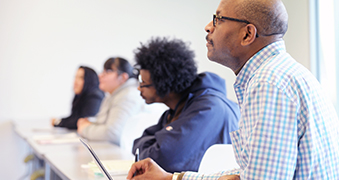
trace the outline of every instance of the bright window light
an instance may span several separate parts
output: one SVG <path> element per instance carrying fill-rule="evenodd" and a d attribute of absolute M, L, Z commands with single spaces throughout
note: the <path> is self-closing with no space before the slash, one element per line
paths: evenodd
<path fill-rule="evenodd" d="M 319 63 L 315 63 L 320 67 L 317 67 L 318 71 L 318 77 L 317 77 L 321 84 L 323 88 L 338 111 L 338 102 L 337 72 L 336 67 L 338 66 L 336 60 L 336 38 L 335 40 L 336 34 L 335 27 L 334 0 L 319 0 L 316 7 L 317 9 L 317 19 L 318 21 L 317 26 L 318 46 L 317 44 L 318 58 L 316 59 Z"/>

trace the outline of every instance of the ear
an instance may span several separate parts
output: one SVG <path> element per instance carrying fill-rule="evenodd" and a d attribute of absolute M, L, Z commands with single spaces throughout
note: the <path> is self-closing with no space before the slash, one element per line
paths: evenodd
<path fill-rule="evenodd" d="M 245 26 L 243 30 L 243 38 L 241 42 L 241 45 L 244 46 L 251 45 L 249 44 L 253 43 L 256 38 L 257 31 L 256 27 L 252 24 L 249 24 Z"/>
<path fill-rule="evenodd" d="M 124 72 L 124 74 L 123 72 L 120 76 L 119 74 L 119 80 L 124 83 L 125 82 L 129 79 L 129 75 L 128 74 Z"/>

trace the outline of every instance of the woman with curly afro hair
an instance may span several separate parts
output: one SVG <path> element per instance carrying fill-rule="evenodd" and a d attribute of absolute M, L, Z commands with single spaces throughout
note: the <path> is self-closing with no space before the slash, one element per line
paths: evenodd
<path fill-rule="evenodd" d="M 208 72 L 197 74 L 197 68 L 194 59 L 194 52 L 188 48 L 188 44 L 178 39 L 170 39 L 157 37 L 150 40 L 147 44 L 143 44 L 135 51 L 136 67 L 139 71 L 139 90 L 141 95 L 147 104 L 158 103 L 163 103 L 169 107 L 160 118 L 158 124 L 150 127 L 145 130 L 142 136 L 134 141 L 133 152 L 139 147 L 140 159 L 150 157 L 168 172 L 197 171 L 203 155 L 209 146 L 216 144 L 231 144 L 229 133 L 238 129 L 239 109 L 237 104 L 226 98 L 226 90 L 225 81 L 215 74 Z"/>

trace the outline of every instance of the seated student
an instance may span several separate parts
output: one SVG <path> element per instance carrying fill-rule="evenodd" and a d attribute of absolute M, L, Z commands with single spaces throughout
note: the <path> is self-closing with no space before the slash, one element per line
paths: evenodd
<path fill-rule="evenodd" d="M 100 89 L 106 92 L 106 96 L 102 103 L 99 111 L 94 122 L 89 121 L 87 118 L 81 118 L 78 122 L 78 133 L 82 136 L 90 140 L 104 140 L 109 141 L 120 146 L 121 133 L 128 119 L 142 110 L 144 103 L 137 90 L 138 84 L 136 77 L 133 73 L 133 68 L 126 59 L 118 57 L 116 58 L 109 58 L 104 65 L 104 71 L 99 75 L 100 85 L 99 84 Z"/>
<path fill-rule="evenodd" d="M 282 0 L 221 0 L 213 19 L 205 26 L 208 54 L 208 58 L 231 69 L 237 76 L 234 86 L 241 109 L 241 118 L 239 122 L 239 130 L 231 133 L 232 143 L 236 160 L 241 168 L 208 174 L 185 172 L 172 174 L 164 171 L 149 158 L 134 164 L 131 168 L 127 177 L 130 180 L 135 173 L 134 180 L 144 179 L 151 180 L 242 180 L 254 179 L 277 180 L 311 180 L 318 179 L 339 180 L 339 120 L 332 104 L 326 96 L 319 83 L 311 73 L 286 52 L 285 44 L 283 38 L 288 26 L 288 15 Z"/>
<path fill-rule="evenodd" d="M 105 94 L 99 89 L 99 82 L 98 77 L 96 73 L 93 69 L 81 65 L 78 69 L 75 77 L 73 89 L 75 94 L 72 105 L 71 115 L 68 117 L 60 119 L 52 118 L 52 125 L 56 127 L 65 127 L 69 129 L 77 129 L 77 122 L 79 118 L 95 116 L 99 109 L 102 100 Z"/>
<path fill-rule="evenodd" d="M 197 74 L 197 68 L 194 59 L 194 54 L 184 42 L 177 39 L 171 40 L 164 38 L 153 38 L 146 45 L 142 45 L 137 50 L 135 55 L 137 63 L 136 66 L 140 70 L 139 81 L 140 83 L 139 88 L 141 95 L 147 104 L 158 102 L 165 104 L 170 108 L 164 112 L 157 124 L 146 129 L 141 137 L 134 141 L 133 152 L 139 147 L 141 159 L 149 157 L 155 161 L 168 172 L 197 171 L 201 160 L 205 152 L 211 145 L 216 144 L 231 143 L 229 133 L 238 129 L 238 121 L 240 112 L 237 104 L 226 98 L 226 90 L 225 81 L 215 74 L 209 72 Z"/>

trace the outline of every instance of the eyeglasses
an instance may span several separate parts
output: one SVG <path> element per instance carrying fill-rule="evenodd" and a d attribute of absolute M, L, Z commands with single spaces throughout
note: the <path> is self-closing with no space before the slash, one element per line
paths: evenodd
<path fill-rule="evenodd" d="M 138 78 L 139 82 L 139 87 L 142 88 L 147 88 L 153 86 L 153 84 L 149 84 L 143 85 L 141 84 L 143 83 L 141 75 L 139 74 Z"/>
<path fill-rule="evenodd" d="M 229 20 L 232 21 L 240 22 L 248 24 L 253 24 L 249 22 L 250 21 L 238 19 L 224 16 L 220 16 L 215 14 L 213 14 L 213 26 L 216 27 L 217 21 L 223 19 Z M 258 33 L 257 35 L 256 33 L 256 37 L 259 37 Z"/>
<path fill-rule="evenodd" d="M 114 72 L 114 70 L 110 69 L 106 69 L 101 72 L 102 75 L 106 75 L 110 74 Z"/>
<path fill-rule="evenodd" d="M 249 21 L 245 20 L 238 19 L 224 16 L 220 16 L 215 14 L 213 14 L 213 26 L 215 27 L 217 23 L 218 20 L 224 19 L 234 21 L 240 22 L 248 24 L 251 24 Z"/>
<path fill-rule="evenodd" d="M 102 75 L 106 75 L 110 74 L 114 72 L 117 72 L 119 76 L 122 72 L 121 71 L 117 69 L 117 70 L 110 69 L 106 69 L 101 72 Z"/>

